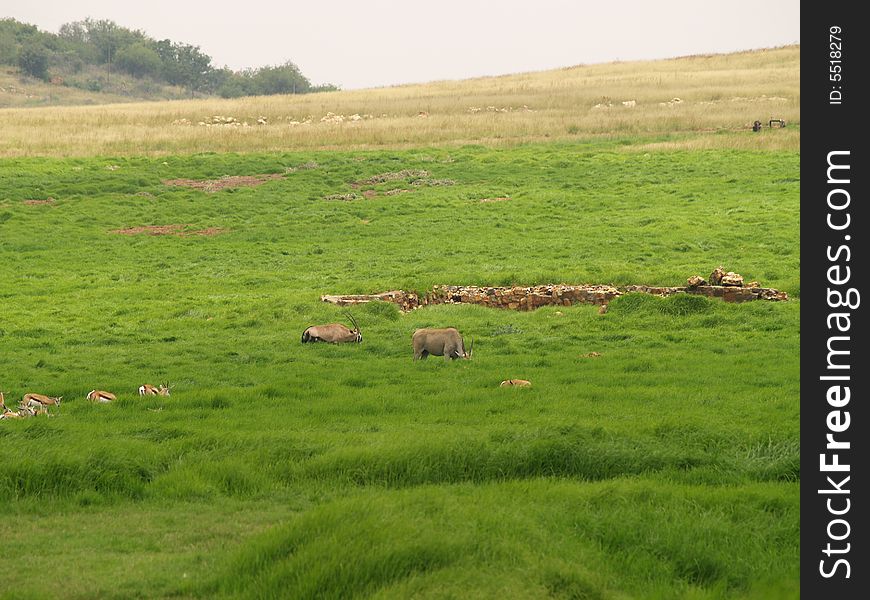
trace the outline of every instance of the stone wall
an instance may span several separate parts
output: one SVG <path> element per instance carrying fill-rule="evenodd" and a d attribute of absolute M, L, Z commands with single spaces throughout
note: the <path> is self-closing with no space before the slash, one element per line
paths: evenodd
<path fill-rule="evenodd" d="M 557 284 L 526 287 L 490 287 L 438 285 L 421 297 L 416 293 L 396 290 L 370 295 L 323 295 L 320 300 L 343 306 L 349 306 L 374 301 L 385 301 L 397 304 L 402 311 L 409 311 L 425 305 L 466 303 L 515 310 L 531 310 L 544 306 L 569 306 L 575 304 L 605 305 L 615 298 L 625 293 L 637 292 L 663 296 L 685 293 L 721 298 L 728 302 L 742 302 L 755 300 L 784 301 L 788 299 L 786 293 L 771 288 L 722 286 L 662 287 L 633 285 L 617 287 L 609 285 L 566 285 Z"/>

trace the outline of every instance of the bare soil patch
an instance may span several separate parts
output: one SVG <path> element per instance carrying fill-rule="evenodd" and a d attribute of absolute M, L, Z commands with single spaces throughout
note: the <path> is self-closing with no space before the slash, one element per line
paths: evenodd
<path fill-rule="evenodd" d="M 50 205 L 55 203 L 55 199 L 51 197 L 44 199 L 28 199 L 23 201 L 23 204 L 28 205 Z"/>
<path fill-rule="evenodd" d="M 285 178 L 283 174 L 262 174 L 264 175 L 244 176 L 225 176 L 218 179 L 210 180 L 178 179 L 163 180 L 162 184 L 170 186 L 187 187 L 204 191 L 210 193 L 217 192 L 227 188 L 254 187 L 272 180 Z"/>
<path fill-rule="evenodd" d="M 362 195 L 366 198 L 372 198 L 377 196 L 378 192 L 375 190 L 365 190 Z"/>
<path fill-rule="evenodd" d="M 335 200 L 344 201 L 351 201 L 356 200 L 361 197 L 355 193 L 340 193 L 338 194 L 333 194 L 325 196 L 323 199 L 329 201 Z"/>
<path fill-rule="evenodd" d="M 193 226 L 186 224 L 170 224 L 168 225 L 156 225 L 142 226 L 112 230 L 111 233 L 122 235 L 138 235 L 142 234 L 155 236 L 166 235 L 172 235 L 181 237 L 194 235 L 203 236 L 211 236 L 225 233 L 230 230 L 223 228 L 213 227 L 197 230 L 187 229 Z"/>
<path fill-rule="evenodd" d="M 483 198 L 479 200 L 479 202 L 484 203 L 500 202 L 512 200 L 511 199 L 510 197 L 493 197 L 491 198 Z"/>
<path fill-rule="evenodd" d="M 425 170 L 405 169 L 400 171 L 383 173 L 365 179 L 352 182 L 350 186 L 355 187 L 366 185 L 374 185 L 391 181 L 402 180 L 412 180 L 412 181 L 424 179 L 429 177 L 429 172 Z"/>

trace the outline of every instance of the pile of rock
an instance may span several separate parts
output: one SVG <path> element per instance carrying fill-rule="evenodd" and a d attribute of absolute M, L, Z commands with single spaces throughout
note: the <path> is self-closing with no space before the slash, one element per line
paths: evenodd
<path fill-rule="evenodd" d="M 202 121 L 198 122 L 199 126 L 211 127 L 215 126 L 234 127 L 249 126 L 247 122 L 243 122 L 231 116 L 215 115 Z"/>
<path fill-rule="evenodd" d="M 417 308 L 421 305 L 419 297 L 416 293 L 399 290 L 394 290 L 377 294 L 363 295 L 325 295 L 321 297 L 321 301 L 332 303 L 341 306 L 352 306 L 377 301 L 391 302 L 398 305 L 401 310 L 406 312 Z"/>
<path fill-rule="evenodd" d="M 534 112 L 534 110 L 523 104 L 522 107 L 515 107 L 511 106 L 503 107 L 492 106 L 480 107 L 472 106 L 468 108 L 468 112 L 475 114 L 483 112 L 506 113 L 515 111 L 530 112 Z"/>
<path fill-rule="evenodd" d="M 695 288 L 703 286 L 744 287 L 751 288 L 760 288 L 760 285 L 756 280 L 745 285 L 743 276 L 732 271 L 725 271 L 723 267 L 719 265 L 711 274 L 709 278 L 709 282 L 699 275 L 695 275 L 690 277 L 687 282 L 689 288 Z"/>
<path fill-rule="evenodd" d="M 424 304 L 438 304 L 467 303 L 514 310 L 531 310 L 544 306 L 581 304 L 605 304 L 621 294 L 617 288 L 607 285 L 546 285 L 527 287 L 489 287 L 440 285 L 435 287 L 424 299 Z"/>
<path fill-rule="evenodd" d="M 368 119 L 372 119 L 374 115 L 367 114 L 361 115 L 357 113 L 347 116 L 331 112 L 327 112 L 327 114 L 320 119 L 320 123 L 335 123 L 335 124 L 347 122 L 356 122 Z"/>
<path fill-rule="evenodd" d="M 375 301 L 385 301 L 397 304 L 402 311 L 409 311 L 425 305 L 466 303 L 505 309 L 526 311 L 545 306 L 569 306 L 575 304 L 591 304 L 601 306 L 600 313 L 605 314 L 607 304 L 615 298 L 627 293 L 644 293 L 663 297 L 678 294 L 690 294 L 721 298 L 728 302 L 742 302 L 755 300 L 788 301 L 787 293 L 771 288 L 764 288 L 754 281 L 744 286 L 742 275 L 717 267 L 708 280 L 698 275 L 689 278 L 686 286 L 657 286 L 635 285 L 622 286 L 602 285 L 574 285 L 556 284 L 525 287 L 521 286 L 499 287 L 436 285 L 431 291 L 424 294 L 395 290 L 378 294 L 337 296 L 327 295 L 320 297 L 323 301 L 345 306 Z"/>

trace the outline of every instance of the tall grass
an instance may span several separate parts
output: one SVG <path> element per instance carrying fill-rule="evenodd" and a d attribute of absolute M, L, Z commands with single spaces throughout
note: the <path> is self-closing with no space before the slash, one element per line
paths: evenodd
<path fill-rule="evenodd" d="M 654 61 L 601 64 L 506 76 L 309 95 L 139 103 L 106 106 L 32 109 L 0 109 L 0 156 L 84 156 L 130 154 L 152 154 L 309 149 L 407 147 L 436 144 L 453 146 L 469 143 L 510 144 L 540 140 L 644 138 L 653 150 L 660 144 L 690 148 L 795 149 L 799 147 L 800 99 L 799 46 L 765 50 Z M 748 129 L 756 119 L 764 122 L 773 117 L 786 119 L 788 128 L 754 135 Z M 247 121 L 250 127 L 198 126 L 216 114 Z M 349 117 L 354 114 L 372 116 L 355 122 L 324 123 L 320 120 L 330 112 Z M 266 117 L 268 125 L 256 125 L 259 117 Z M 185 118 L 191 125 L 176 124 Z M 292 125 L 309 119 L 311 124 Z M 622 105 L 634 100 L 634 107 Z"/>

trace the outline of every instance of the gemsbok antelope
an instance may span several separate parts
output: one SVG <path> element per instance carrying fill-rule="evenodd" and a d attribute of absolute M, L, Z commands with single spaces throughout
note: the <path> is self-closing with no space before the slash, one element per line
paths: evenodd
<path fill-rule="evenodd" d="M 433 329 L 417 329 L 412 336 L 412 342 L 414 353 L 414 360 L 425 359 L 429 355 L 444 356 L 445 360 L 450 360 L 458 358 L 468 359 L 472 358 L 473 344 L 473 338 L 468 351 L 466 352 L 461 334 L 454 328 L 437 328 Z"/>
<path fill-rule="evenodd" d="M 353 342 L 358 343 L 362 343 L 362 337 L 357 323 L 350 313 L 346 313 L 353 325 L 352 329 L 340 323 L 335 323 L 324 325 L 311 326 L 305 329 L 302 335 L 302 343 L 325 342 L 335 344 Z"/>
<path fill-rule="evenodd" d="M 47 408 L 51 406 L 59 407 L 63 397 L 52 397 L 35 393 L 29 393 L 24 395 L 20 405 L 23 408 L 30 407 L 39 409 L 40 408 Z"/>
<path fill-rule="evenodd" d="M 87 399 L 93 402 L 98 403 L 109 403 L 117 399 L 114 393 L 101 390 L 93 390 L 87 394 Z"/>
<path fill-rule="evenodd" d="M 167 382 L 166 384 L 161 384 L 157 387 L 147 384 L 145 384 L 139 387 L 139 396 L 153 395 L 169 397 L 170 395 L 170 386 Z"/>

